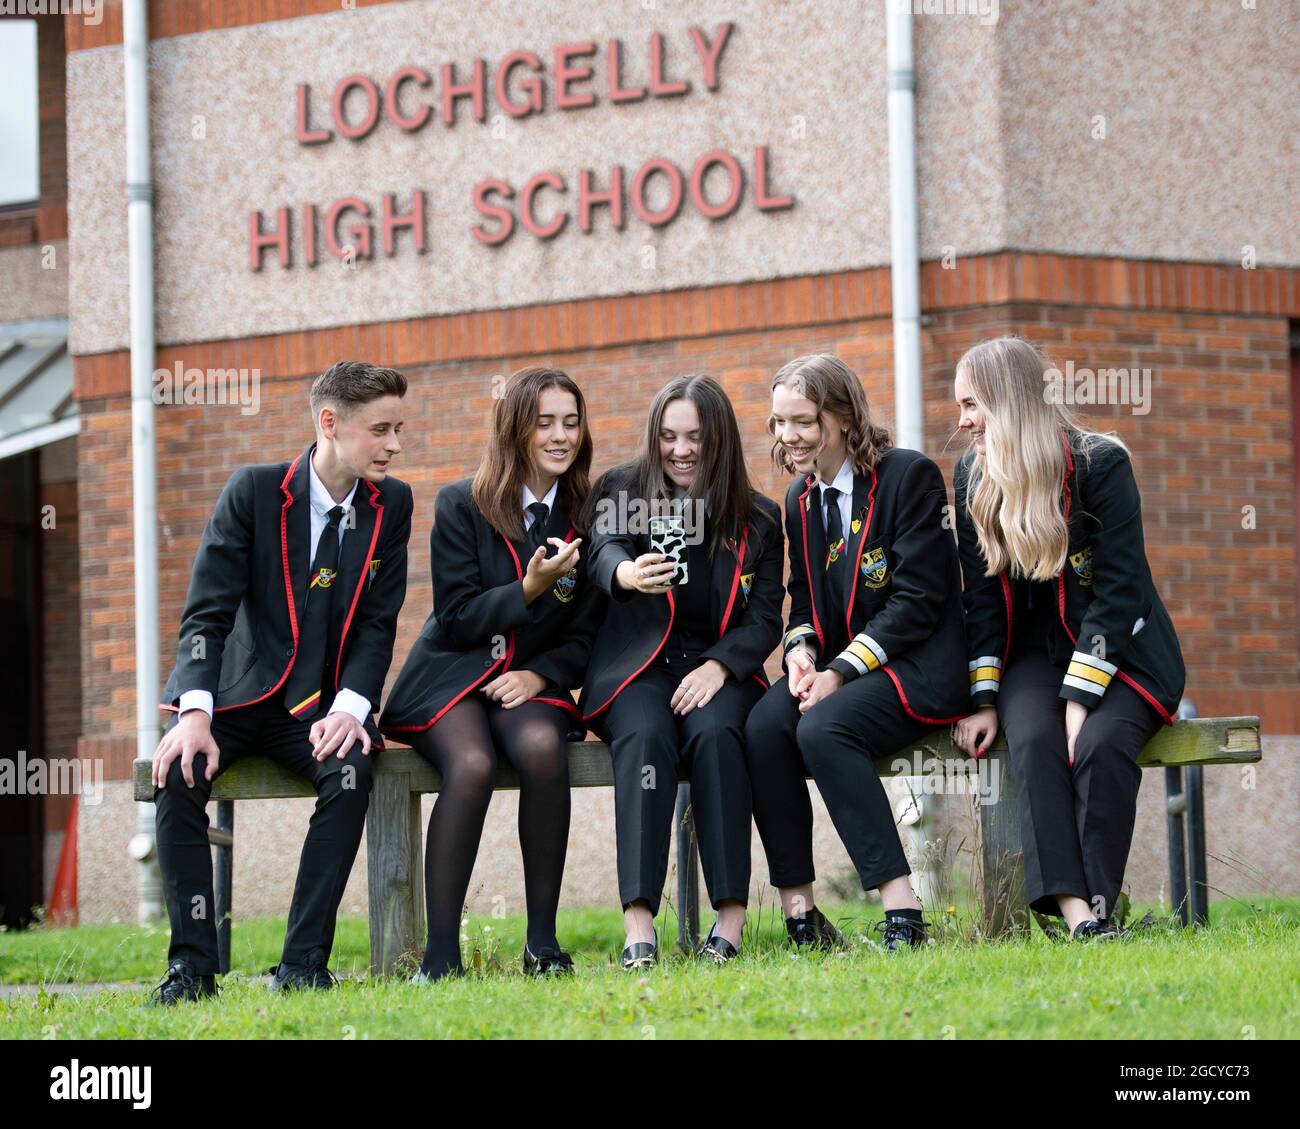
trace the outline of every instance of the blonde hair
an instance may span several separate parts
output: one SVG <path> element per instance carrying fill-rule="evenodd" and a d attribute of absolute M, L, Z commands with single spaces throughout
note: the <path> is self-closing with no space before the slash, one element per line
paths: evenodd
<path fill-rule="evenodd" d="M 822 428 L 827 427 L 823 415 L 830 412 L 845 424 L 848 456 L 855 472 L 866 473 L 872 471 L 892 445 L 891 432 L 873 421 L 865 392 L 857 375 L 839 358 L 830 354 L 813 354 L 795 358 L 780 368 L 770 381 L 770 392 L 783 384 L 814 403 Z M 770 454 L 774 465 L 793 475 L 796 469 L 783 444 L 774 438 Z M 769 434 L 776 434 L 771 414 L 766 424 Z"/>
<path fill-rule="evenodd" d="M 1008 336 L 984 341 L 966 351 L 955 370 L 966 375 L 974 399 L 984 418 L 984 450 L 975 454 L 968 483 L 967 506 L 987 568 L 986 575 L 994 576 L 1009 568 L 1012 575 L 1040 581 L 1053 578 L 1063 569 L 1068 547 L 1068 530 L 1060 498 L 1066 471 L 1066 450 L 1072 439 L 1086 460 L 1099 444 L 1111 443 L 1128 450 L 1115 433 L 1100 433 L 1081 426 L 1058 397 L 1049 394 L 1050 383 L 1044 375 L 1054 368 L 1035 346 L 1022 338 Z"/>

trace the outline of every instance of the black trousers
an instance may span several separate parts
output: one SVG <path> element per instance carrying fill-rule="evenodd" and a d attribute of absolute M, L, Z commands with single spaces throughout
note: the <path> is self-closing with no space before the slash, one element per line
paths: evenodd
<path fill-rule="evenodd" d="M 1026 888 L 1031 908 L 1041 913 L 1059 914 L 1057 895 L 1074 895 L 1090 902 L 1099 918 L 1114 913 L 1132 840 L 1141 772 L 1136 758 L 1162 722 L 1138 694 L 1116 677 L 1091 711 L 1076 741 L 1074 766 L 1069 766 L 1064 721 L 1066 701 L 1058 697 L 1067 666 L 1054 664 L 1041 649 L 1014 652 L 1003 675 L 998 701 L 999 721 L 1009 744 L 1011 768 L 1015 776 L 1024 856 Z"/>
<path fill-rule="evenodd" d="M 657 915 L 666 877 L 679 771 L 690 779 L 692 809 L 707 892 L 714 907 L 726 900 L 747 903 L 750 872 L 751 798 L 743 751 L 745 718 L 764 690 L 752 677 L 738 684 L 729 679 L 708 704 L 682 717 L 673 714 L 669 704 L 677 685 L 699 662 L 659 662 L 645 671 L 616 697 L 596 729 L 611 748 L 615 780 L 616 835 L 620 900 L 624 907 L 643 899 Z"/>
<path fill-rule="evenodd" d="M 321 764 L 312 757 L 309 733 L 314 720 L 296 720 L 285 709 L 282 691 L 262 703 L 214 715 L 211 731 L 220 753 L 218 774 L 242 755 L 263 754 L 311 781 L 319 795 L 303 847 L 290 909 L 282 959 L 285 963 L 304 963 L 311 950 L 322 949 L 327 960 L 333 943 L 338 908 L 364 832 L 371 785 L 371 759 L 379 753 L 373 746 L 369 757 L 363 756 L 357 741 L 342 760 L 333 755 Z M 194 757 L 194 787 L 185 785 L 179 758 L 170 765 L 165 787 L 155 790 L 157 848 L 171 932 L 168 959 L 188 959 L 198 974 L 216 974 L 218 968 L 213 872 L 206 810 L 212 783 L 204 779 L 206 756 Z M 373 740 L 378 736 L 372 725 L 366 726 Z M 174 714 L 167 729 L 178 722 Z"/>
<path fill-rule="evenodd" d="M 887 673 L 877 670 L 851 681 L 802 715 L 785 679 L 776 683 L 749 715 L 746 733 L 746 754 L 753 793 L 754 818 L 767 854 L 771 885 L 781 889 L 814 882 L 813 815 L 804 770 L 812 775 L 837 831 L 867 891 L 911 872 L 897 832 L 892 806 L 872 759 L 888 756 L 923 736 L 928 727 L 908 716 Z"/>

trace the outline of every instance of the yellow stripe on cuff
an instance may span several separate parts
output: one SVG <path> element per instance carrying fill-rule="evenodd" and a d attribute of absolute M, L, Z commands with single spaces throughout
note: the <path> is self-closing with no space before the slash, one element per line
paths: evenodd
<path fill-rule="evenodd" d="M 880 662 L 876 654 L 863 644 L 853 641 L 845 649 L 866 665 L 868 672 L 880 667 Z"/>
<path fill-rule="evenodd" d="M 986 680 L 1000 680 L 1000 671 L 997 667 L 985 666 L 970 670 L 970 679 L 971 683 Z"/>
<path fill-rule="evenodd" d="M 1088 665 L 1075 661 L 1070 664 L 1067 673 L 1072 676 L 1092 682 L 1104 689 L 1108 686 L 1111 679 L 1111 675 Z"/>

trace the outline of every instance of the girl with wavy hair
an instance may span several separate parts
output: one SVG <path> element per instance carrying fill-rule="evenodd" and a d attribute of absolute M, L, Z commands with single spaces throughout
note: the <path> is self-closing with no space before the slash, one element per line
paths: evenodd
<path fill-rule="evenodd" d="M 808 355 L 785 364 L 771 380 L 772 457 L 776 465 L 796 476 L 785 497 L 791 611 L 784 643 L 785 680 L 773 686 L 748 717 L 746 744 L 755 818 L 768 858 L 771 882 L 779 890 L 789 937 L 797 947 L 835 947 L 844 940 L 814 904 L 813 819 L 804 768 L 811 773 L 865 890 L 879 889 L 885 913 L 881 945 L 890 952 L 927 942 L 921 909 L 906 877 L 910 871 L 895 825 L 893 810 L 873 762 L 917 740 L 933 726 L 956 720 L 964 703 L 963 664 L 965 655 L 956 550 L 945 521 L 946 487 L 937 465 L 919 452 L 893 447 L 888 432 L 874 421 L 858 376 L 834 355 Z"/>

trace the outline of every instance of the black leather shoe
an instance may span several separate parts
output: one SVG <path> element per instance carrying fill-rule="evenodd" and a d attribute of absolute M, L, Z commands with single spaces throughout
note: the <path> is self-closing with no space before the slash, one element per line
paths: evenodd
<path fill-rule="evenodd" d="M 809 948 L 821 950 L 833 950 L 847 948 L 845 939 L 835 926 L 814 906 L 802 918 L 787 918 L 785 923 L 789 939 L 798 948 Z"/>
<path fill-rule="evenodd" d="M 1071 940 L 1078 941 L 1097 941 L 1117 939 L 1120 935 L 1118 930 L 1106 922 L 1088 919 L 1079 923 L 1071 933 Z"/>
<path fill-rule="evenodd" d="M 558 948 L 550 947 L 542 947 L 535 953 L 526 945 L 523 960 L 523 970 L 526 975 L 567 975 L 573 973 L 573 962 L 570 955 Z"/>
<path fill-rule="evenodd" d="M 272 991 L 287 991 L 303 989 L 329 989 L 337 985 L 337 980 L 329 970 L 323 948 L 310 951 L 305 962 L 300 964 L 282 962 L 273 969 L 274 977 L 271 987 Z"/>
<path fill-rule="evenodd" d="M 887 911 L 884 922 L 876 925 L 883 930 L 880 945 L 886 952 L 897 952 L 905 947 L 922 948 L 927 945 L 928 935 L 924 924 Z"/>
<path fill-rule="evenodd" d="M 151 991 L 147 1006 L 154 1007 L 174 1005 L 179 1003 L 196 1001 L 206 997 L 216 997 L 218 993 L 214 974 L 201 975 L 196 973 L 190 963 L 182 958 L 170 962 L 164 978 Z"/>
<path fill-rule="evenodd" d="M 624 948 L 621 960 L 623 971 L 636 971 L 653 966 L 657 961 L 658 954 L 657 935 L 657 928 L 654 932 L 655 939 L 652 943 L 642 942 L 636 942 Z"/>
<path fill-rule="evenodd" d="M 738 957 L 741 949 L 716 933 L 717 922 L 711 927 L 708 937 L 701 944 L 696 953 L 697 958 L 711 960 L 717 964 L 723 964 Z"/>

